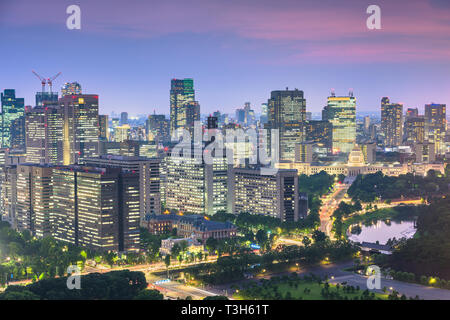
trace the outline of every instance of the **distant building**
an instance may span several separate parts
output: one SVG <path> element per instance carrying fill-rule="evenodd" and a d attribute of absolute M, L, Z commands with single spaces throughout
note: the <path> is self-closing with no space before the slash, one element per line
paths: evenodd
<path fill-rule="evenodd" d="M 435 103 L 425 105 L 425 115 L 427 127 L 427 131 L 425 134 L 428 141 L 434 143 L 435 149 L 436 154 L 444 154 L 446 150 L 445 151 L 445 146 L 446 120 L 446 104 L 433 104 Z"/>
<path fill-rule="evenodd" d="M 414 151 L 416 158 L 416 162 L 419 163 L 432 163 L 436 161 L 436 159 L 435 148 L 434 143 L 425 142 L 421 142 L 423 143 L 416 143 L 414 146 Z"/>
<path fill-rule="evenodd" d="M 123 142 L 130 139 L 130 133 L 131 127 L 127 124 L 123 124 L 125 125 L 117 126 L 114 129 L 114 141 L 117 142 Z"/>
<path fill-rule="evenodd" d="M 158 143 L 162 143 L 164 144 L 170 142 L 170 122 L 165 115 L 161 114 L 154 114 L 148 116 L 146 123 L 146 133 L 148 141 L 154 141 Z"/>
<path fill-rule="evenodd" d="M 108 115 L 99 115 L 99 137 L 101 141 L 109 141 L 110 134 L 109 129 L 109 124 Z"/>
<path fill-rule="evenodd" d="M 332 136 L 333 130 L 332 123 L 326 120 L 318 121 L 311 120 L 306 123 L 306 131 L 305 129 L 306 136 L 306 141 L 311 141 L 324 148 L 327 149 L 330 154 L 332 150 L 333 140 Z"/>
<path fill-rule="evenodd" d="M 56 92 L 37 92 L 35 98 L 35 105 L 38 106 L 44 106 L 44 104 L 49 103 L 57 103 L 58 101 L 58 93 Z"/>
<path fill-rule="evenodd" d="M 128 123 L 128 113 L 126 112 L 121 112 L 121 118 L 120 123 L 123 127 L 123 125 L 127 125 Z"/>
<path fill-rule="evenodd" d="M 80 84 L 76 82 L 73 82 L 71 83 L 68 82 L 64 84 L 61 89 L 61 96 L 63 97 L 67 95 L 81 95 L 82 93 L 82 89 Z"/>
<path fill-rule="evenodd" d="M 176 141 L 178 138 L 178 130 L 183 128 L 190 131 L 194 121 L 200 121 L 200 107 L 197 101 L 195 101 L 195 95 L 193 79 L 171 79 L 170 102 L 170 134 Z"/>
<path fill-rule="evenodd" d="M 426 120 L 424 116 L 408 116 L 405 120 L 404 131 L 404 139 L 406 144 L 412 146 L 417 143 L 423 143 L 425 140 L 425 136 Z"/>
<path fill-rule="evenodd" d="M 384 147 L 395 147 L 400 146 L 402 142 L 403 132 L 403 105 L 398 103 L 390 103 L 389 98 L 383 97 L 381 103 L 381 129 L 383 133 L 384 137 Z"/>
<path fill-rule="evenodd" d="M 202 252 L 204 251 L 204 247 L 203 244 L 194 237 L 188 237 L 186 238 L 178 238 L 174 239 L 174 238 L 165 239 L 161 240 L 161 243 L 160 252 L 163 256 L 172 254 L 172 250 L 175 245 L 176 244 L 180 245 L 179 244 L 183 242 L 185 242 L 187 246 L 187 250 L 191 253 L 195 253 Z"/>
<path fill-rule="evenodd" d="M 303 142 L 305 143 L 300 143 L 296 145 L 295 154 L 295 161 L 298 162 L 302 162 L 311 163 L 313 160 L 313 144 L 315 143 L 309 142 Z"/>

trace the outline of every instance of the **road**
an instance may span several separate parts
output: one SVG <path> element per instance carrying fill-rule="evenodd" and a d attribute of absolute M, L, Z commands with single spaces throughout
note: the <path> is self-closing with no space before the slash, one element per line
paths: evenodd
<path fill-rule="evenodd" d="M 321 220 L 320 230 L 326 234 L 327 236 L 331 236 L 332 222 L 332 215 L 334 211 L 338 208 L 339 204 L 346 196 L 347 191 L 350 187 L 353 181 L 346 181 L 342 184 L 336 184 L 332 192 L 323 197 L 322 201 L 322 205 L 320 211 L 320 222 Z"/>

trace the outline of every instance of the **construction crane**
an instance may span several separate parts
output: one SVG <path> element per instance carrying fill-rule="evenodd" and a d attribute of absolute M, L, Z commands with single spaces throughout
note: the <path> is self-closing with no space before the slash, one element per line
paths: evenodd
<path fill-rule="evenodd" d="M 49 86 L 50 93 L 52 93 L 52 87 L 53 81 L 62 73 L 60 72 L 54 76 L 50 78 L 45 78 L 36 73 L 33 69 L 32 72 L 41 82 L 42 88 L 42 92 L 45 92 L 45 85 L 48 84 Z"/>
<path fill-rule="evenodd" d="M 42 77 L 33 70 L 32 69 L 32 73 L 41 81 L 42 88 L 42 92 L 45 92 L 46 79 Z"/>
<path fill-rule="evenodd" d="M 60 72 L 58 73 L 54 76 L 50 78 L 47 79 L 47 82 L 49 86 L 50 92 L 51 94 L 52 92 L 52 84 L 55 79 L 62 73 Z"/>

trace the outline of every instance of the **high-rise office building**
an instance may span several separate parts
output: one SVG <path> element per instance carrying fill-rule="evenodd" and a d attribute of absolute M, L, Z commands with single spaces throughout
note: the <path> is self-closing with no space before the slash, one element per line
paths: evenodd
<path fill-rule="evenodd" d="M 306 119 L 306 102 L 303 91 L 296 89 L 289 91 L 287 87 L 286 90 L 274 91 L 271 92 L 271 97 L 268 101 L 268 118 L 267 129 L 279 129 L 279 141 L 280 159 L 294 161 L 295 157 L 295 145 L 302 142 L 304 139 L 304 131 Z"/>
<path fill-rule="evenodd" d="M 61 89 L 61 97 L 63 97 L 67 95 L 81 95 L 82 93 L 82 89 L 80 84 L 76 82 L 73 82 L 71 83 L 68 82 L 64 84 Z"/>
<path fill-rule="evenodd" d="M 11 149 L 20 150 L 25 151 L 26 141 L 25 119 L 25 116 L 22 116 L 16 119 L 15 119 L 11 122 L 10 133 L 10 143 Z"/>
<path fill-rule="evenodd" d="M 435 104 L 433 103 L 425 105 L 426 130 L 425 134 L 429 142 L 434 143 L 435 149 L 436 154 L 441 154 L 445 153 L 445 146 L 444 139 L 445 141 L 446 123 L 446 104 Z"/>
<path fill-rule="evenodd" d="M 370 143 L 365 143 L 359 144 L 359 146 L 364 158 L 364 163 L 369 164 L 375 163 L 376 159 L 376 144 L 372 142 L 368 142 Z"/>
<path fill-rule="evenodd" d="M 5 89 L 3 93 L 1 93 L 1 105 L 2 109 L 1 116 L 1 148 L 11 148 L 11 126 L 13 121 L 23 116 L 25 111 L 24 100 L 23 98 L 16 98 L 15 89 Z"/>
<path fill-rule="evenodd" d="M 407 145 L 414 146 L 415 143 L 423 143 L 425 140 L 425 134 L 426 120 L 424 116 L 407 116 L 405 120 L 404 129 L 404 140 Z"/>
<path fill-rule="evenodd" d="M 192 118 L 197 112 L 199 117 L 199 106 L 195 99 L 195 95 L 193 79 L 171 79 L 170 102 L 170 135 L 176 139 L 178 139 L 178 135 L 177 130 L 181 128 L 189 129 L 188 125 L 192 122 Z M 194 121 L 198 121 L 199 119 L 194 119 Z M 198 110 L 194 109 L 198 108 Z"/>
<path fill-rule="evenodd" d="M 308 163 L 312 163 L 313 159 L 313 142 L 303 142 L 296 145 L 295 154 L 295 162 Z"/>
<path fill-rule="evenodd" d="M 227 210 L 228 177 L 228 173 L 232 165 L 227 163 L 226 154 L 222 157 L 214 157 L 211 164 L 207 164 L 203 159 L 194 158 L 194 152 L 189 156 L 185 156 L 181 155 L 177 156 L 173 155 L 166 157 L 165 161 L 166 179 L 164 187 L 165 193 L 165 204 L 166 208 L 190 213 L 205 214 L 211 215 L 222 210 Z"/>
<path fill-rule="evenodd" d="M 384 136 L 384 147 L 396 147 L 401 145 L 403 136 L 403 105 L 398 103 L 391 103 L 388 97 L 383 97 L 381 101 L 381 129 Z"/>
<path fill-rule="evenodd" d="M 101 141 L 109 141 L 109 134 L 110 136 L 109 128 L 109 124 L 108 115 L 99 115 L 99 137 Z"/>
<path fill-rule="evenodd" d="M 63 113 L 61 108 L 57 105 L 45 105 L 47 106 L 36 107 L 27 111 L 25 116 L 26 144 L 26 162 L 41 164 L 63 164 L 63 142 L 62 138 L 63 134 Z"/>
<path fill-rule="evenodd" d="M 419 117 L 419 113 L 418 108 L 408 108 L 406 112 L 406 118 L 413 117 Z"/>
<path fill-rule="evenodd" d="M 130 139 L 130 133 L 131 127 L 127 124 L 123 124 L 125 125 L 118 126 L 114 128 L 114 141 L 117 142 L 123 142 Z"/>
<path fill-rule="evenodd" d="M 55 239 L 96 250 L 107 251 L 111 250 L 118 251 L 139 251 L 139 222 L 140 218 L 139 211 L 140 207 L 139 178 L 136 173 L 122 171 L 120 168 L 99 168 L 74 166 L 55 167 L 52 174 L 53 196 L 53 205 L 51 221 L 52 235 Z"/>
<path fill-rule="evenodd" d="M 99 153 L 99 138 L 98 95 L 93 95 L 67 95 L 60 99 L 59 103 L 62 109 L 64 125 L 63 126 L 63 142 L 64 158 L 63 162 L 65 165 L 77 163 L 79 159 L 87 157 L 96 157 Z"/>
<path fill-rule="evenodd" d="M 287 170 L 281 169 L 272 175 L 262 175 L 260 169 L 254 169 L 234 168 L 230 178 L 229 196 L 228 196 L 232 209 L 232 213 L 237 214 L 244 212 L 248 212 L 252 214 L 263 215 L 280 219 L 284 221 L 297 221 L 299 217 L 299 203 L 298 178 L 296 170 Z"/>
<path fill-rule="evenodd" d="M 120 124 L 123 125 L 129 124 L 128 123 L 128 113 L 126 112 L 121 112 Z"/>
<path fill-rule="evenodd" d="M 328 152 L 331 152 L 333 143 L 332 135 L 333 129 L 331 122 L 327 121 L 311 120 L 306 123 L 305 128 L 306 140 L 311 141 L 328 150 Z"/>
<path fill-rule="evenodd" d="M 148 116 L 146 123 L 146 133 L 148 141 L 155 141 L 158 143 L 166 143 L 170 142 L 170 122 L 165 115 L 161 114 L 154 114 Z"/>
<path fill-rule="evenodd" d="M 436 160 L 436 156 L 434 143 L 427 142 L 423 142 L 421 143 L 416 143 L 414 146 L 414 151 L 416 159 L 416 163 L 432 163 Z"/>
<path fill-rule="evenodd" d="M 94 167 L 102 167 L 121 168 L 124 170 L 134 172 L 139 175 L 140 187 L 140 203 L 141 223 L 147 214 L 161 214 L 160 178 L 160 159 L 156 158 L 150 158 L 134 156 L 108 155 L 103 155 L 96 158 L 89 158 L 84 160 L 83 164 Z"/>
<path fill-rule="evenodd" d="M 349 96 L 336 97 L 334 93 L 328 98 L 328 102 L 322 113 L 322 120 L 327 120 L 331 122 L 332 126 L 332 137 L 333 141 L 332 146 L 333 153 L 348 153 L 352 151 L 356 141 L 356 98 L 354 97 L 352 92 L 350 92 Z"/>

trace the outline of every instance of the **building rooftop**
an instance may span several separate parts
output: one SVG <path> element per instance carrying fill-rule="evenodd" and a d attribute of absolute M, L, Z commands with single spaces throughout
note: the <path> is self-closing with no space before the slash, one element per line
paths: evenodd
<path fill-rule="evenodd" d="M 191 224 L 197 229 L 201 231 L 209 231 L 220 230 L 224 229 L 237 228 L 230 222 L 223 222 L 213 221 L 209 220 L 203 216 L 199 215 L 187 215 L 165 214 L 160 215 L 147 215 L 146 218 L 147 221 L 154 220 L 165 221 L 169 220 L 174 221 L 179 221 L 187 224 Z"/>

